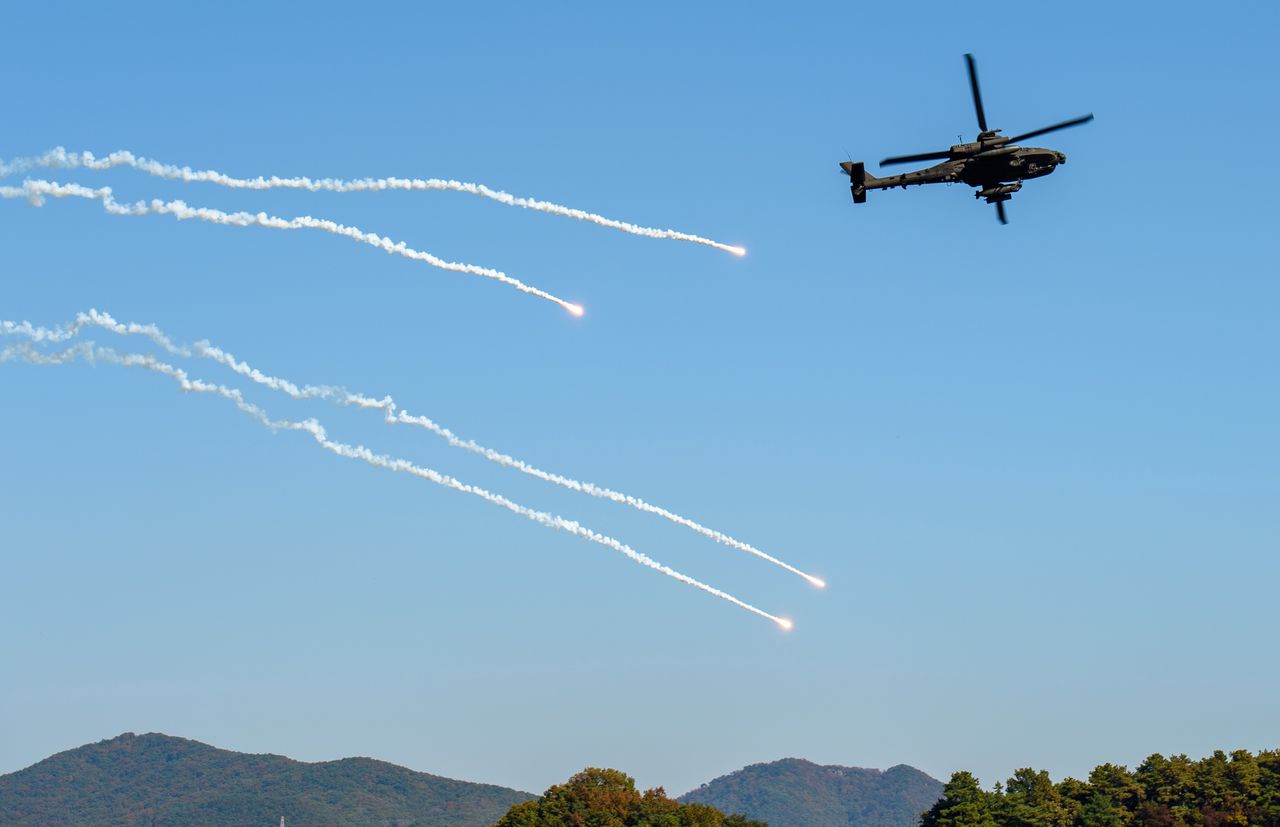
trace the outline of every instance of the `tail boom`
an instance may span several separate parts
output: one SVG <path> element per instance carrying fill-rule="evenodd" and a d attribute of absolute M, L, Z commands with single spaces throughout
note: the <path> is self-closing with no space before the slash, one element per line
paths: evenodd
<path fill-rule="evenodd" d="M 908 173 L 880 178 L 867 173 L 863 162 L 846 161 L 840 164 L 841 170 L 850 177 L 852 195 L 854 203 L 865 203 L 867 191 L 873 189 L 886 189 L 934 183 L 945 183 L 961 180 L 959 172 L 952 164 L 943 164 Z"/>

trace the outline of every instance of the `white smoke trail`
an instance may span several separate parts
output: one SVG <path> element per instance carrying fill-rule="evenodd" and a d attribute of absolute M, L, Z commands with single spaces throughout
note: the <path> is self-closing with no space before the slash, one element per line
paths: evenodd
<path fill-rule="evenodd" d="M 156 325 L 119 322 L 106 313 L 92 309 L 87 313 L 79 313 L 72 324 L 52 329 L 34 327 L 25 322 L 0 321 L 0 334 L 22 334 L 36 341 L 60 342 L 72 339 L 84 326 L 95 326 L 123 335 L 144 335 L 174 355 L 185 356 L 195 355 L 215 361 L 250 380 L 299 400 L 322 399 L 360 408 L 382 410 L 387 424 L 408 424 L 423 428 L 445 439 L 451 446 L 479 455 L 492 462 L 568 489 L 629 506 L 643 512 L 654 514 L 727 546 L 746 552 L 804 578 L 814 586 L 825 588 L 825 582 L 753 546 L 688 518 L 629 494 L 546 471 L 523 461 L 459 436 L 425 416 L 415 416 L 399 408 L 390 395 L 377 399 L 334 386 L 297 385 L 285 379 L 266 374 L 206 341 L 198 342 L 190 348 L 176 346 Z"/>
<path fill-rule="evenodd" d="M 7 163 L 0 161 L 0 177 L 39 168 L 80 168 L 98 171 L 118 166 L 127 166 L 153 176 L 186 182 L 206 182 L 229 188 L 254 190 L 293 189 L 312 191 L 351 192 L 397 190 L 447 190 L 477 195 L 508 205 L 575 219 L 649 238 L 680 240 L 720 249 L 740 256 L 746 254 L 744 248 L 676 230 L 651 228 L 617 220 L 586 211 L 532 198 L 520 197 L 481 184 L 434 178 L 428 179 L 411 178 L 315 179 L 304 177 L 235 178 L 213 170 L 199 170 L 162 163 L 121 150 L 99 159 L 90 152 L 68 152 L 65 148 L 57 147 L 39 156 L 15 159 Z"/>
<path fill-rule="evenodd" d="M 315 229 L 369 244 L 390 253 L 426 263 L 441 269 L 489 278 L 511 286 L 518 290 L 557 303 L 577 317 L 583 314 L 583 308 L 494 269 L 470 264 L 447 261 L 429 253 L 411 248 L 404 243 L 325 219 L 303 216 L 286 219 L 264 213 L 228 212 L 210 208 L 192 207 L 179 200 L 165 202 L 159 199 L 123 204 L 113 199 L 111 187 L 92 189 L 76 184 L 65 184 L 40 180 L 26 180 L 21 187 L 0 186 L 0 198 L 10 199 L 25 198 L 34 206 L 41 206 L 45 197 L 75 197 L 99 201 L 109 214 L 136 216 L 154 214 L 169 214 L 180 220 L 197 219 L 217 224 L 244 227 L 253 225 L 282 230 Z"/>
<path fill-rule="evenodd" d="M 92 309 L 87 313 L 77 313 L 75 321 L 70 324 L 51 328 L 35 326 L 26 321 L 18 322 L 0 320 L 0 334 L 24 336 L 36 343 L 58 343 L 68 341 L 76 337 L 83 328 L 90 325 L 105 329 L 122 336 L 142 335 L 148 338 L 171 354 L 185 356 L 191 356 L 189 349 L 176 345 L 155 324 L 122 323 L 117 321 L 108 314 Z"/>
<path fill-rule="evenodd" d="M 466 494 L 470 494 L 547 527 L 567 532 L 621 553 L 633 561 L 774 622 L 786 631 L 794 626 L 789 619 L 768 613 L 725 592 L 662 564 L 616 539 L 593 530 L 575 521 L 525 507 L 500 495 L 405 460 L 375 453 L 362 445 L 351 445 L 330 439 L 325 429 L 314 419 L 301 420 L 271 419 L 262 408 L 245 400 L 240 390 L 191 378 L 185 371 L 146 354 L 121 354 L 111 349 L 84 342 L 56 353 L 45 353 L 26 343 L 0 348 L 0 363 L 17 359 L 39 365 L 60 365 L 82 357 L 93 362 L 101 361 L 126 367 L 141 368 L 173 378 L 184 391 L 217 395 L 232 402 L 238 408 L 272 430 L 287 430 L 308 433 L 325 449 L 342 457 L 359 460 L 373 466 L 408 474 Z"/>

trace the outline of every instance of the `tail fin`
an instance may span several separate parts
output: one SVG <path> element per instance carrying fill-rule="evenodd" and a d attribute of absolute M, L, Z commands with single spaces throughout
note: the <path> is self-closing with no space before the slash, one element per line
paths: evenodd
<path fill-rule="evenodd" d="M 863 162 L 846 161 L 839 164 L 843 171 L 849 175 L 851 183 L 851 192 L 854 203 L 866 203 L 866 184 L 869 179 L 874 180 L 874 176 L 868 176 L 865 171 Z"/>

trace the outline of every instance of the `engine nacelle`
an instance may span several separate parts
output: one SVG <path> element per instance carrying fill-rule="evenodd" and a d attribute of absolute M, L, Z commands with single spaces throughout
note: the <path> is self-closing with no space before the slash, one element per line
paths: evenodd
<path fill-rule="evenodd" d="M 975 198 L 998 198 L 1001 196 L 1007 196 L 1019 191 L 1022 187 L 1021 181 L 1016 183 L 985 188 L 975 193 Z"/>
<path fill-rule="evenodd" d="M 982 152 L 985 147 L 981 142 L 973 142 L 954 145 L 950 147 L 949 151 L 951 160 L 972 156 Z"/>
<path fill-rule="evenodd" d="M 951 146 L 949 150 L 951 160 L 955 160 L 980 155 L 989 155 L 1009 144 L 1010 138 L 996 134 L 1001 130 L 990 130 L 980 134 L 975 142 L 963 143 Z"/>
<path fill-rule="evenodd" d="M 1014 145 L 1006 145 L 984 150 L 974 157 L 981 159 L 985 159 L 1015 154 L 1021 151 L 1021 147 Z"/>

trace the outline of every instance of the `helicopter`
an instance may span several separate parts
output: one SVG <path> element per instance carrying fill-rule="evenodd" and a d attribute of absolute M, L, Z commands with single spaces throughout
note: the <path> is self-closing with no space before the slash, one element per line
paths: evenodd
<path fill-rule="evenodd" d="M 1046 176 L 1066 161 L 1066 155 L 1053 149 L 1017 146 L 1019 141 L 1087 123 L 1094 117 L 1090 114 L 1011 137 L 999 134 L 1002 130 L 989 128 L 986 119 L 973 54 L 965 54 L 965 60 L 980 133 L 975 141 L 951 146 L 948 150 L 885 158 L 880 164 L 885 165 L 945 159 L 943 163 L 919 170 L 881 178 L 866 173 L 863 162 L 844 161 L 839 167 L 850 177 L 853 203 L 865 203 L 867 190 L 937 183 L 959 182 L 978 188 L 974 197 L 995 205 L 1000 224 L 1008 224 L 1003 204 L 1020 190 L 1025 180 Z"/>

